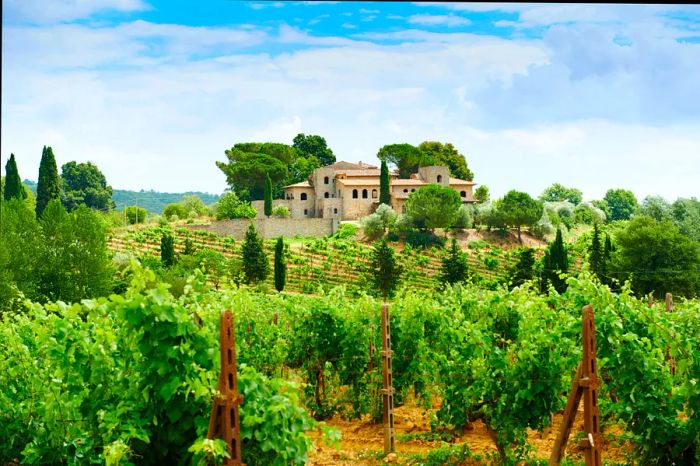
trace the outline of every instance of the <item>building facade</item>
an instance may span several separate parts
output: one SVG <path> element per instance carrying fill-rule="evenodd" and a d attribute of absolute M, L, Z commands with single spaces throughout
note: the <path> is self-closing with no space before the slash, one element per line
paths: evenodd
<path fill-rule="evenodd" d="M 294 184 L 284 187 L 284 199 L 272 201 L 274 206 L 283 205 L 289 209 L 292 218 L 334 218 L 338 220 L 357 220 L 372 213 L 379 206 L 380 171 L 378 167 L 361 163 L 351 163 L 341 161 L 315 170 L 307 181 Z M 450 177 L 448 166 L 428 166 L 419 168 L 418 172 L 407 179 L 398 178 L 397 173 L 390 173 L 390 188 L 392 208 L 397 212 L 403 212 L 403 206 L 410 193 L 423 186 L 432 183 L 453 188 L 459 193 L 463 203 L 474 202 L 473 193 L 473 182 Z M 258 211 L 258 216 L 262 216 L 262 201 L 256 201 L 252 204 Z"/>

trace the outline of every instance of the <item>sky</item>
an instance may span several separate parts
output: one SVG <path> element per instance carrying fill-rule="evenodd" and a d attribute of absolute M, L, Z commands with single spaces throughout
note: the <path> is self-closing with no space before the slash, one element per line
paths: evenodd
<path fill-rule="evenodd" d="M 59 167 L 70 160 L 94 162 L 115 189 L 222 192 L 228 185 L 214 162 L 227 160 L 223 151 L 239 142 L 268 141 L 291 144 L 296 133 L 323 135 L 339 160 L 377 163 L 376 154 L 383 145 L 434 140 L 451 143 L 465 156 L 478 184 L 486 184 L 494 197 L 515 189 L 537 196 L 554 181 L 583 190 L 584 199 L 601 199 L 609 188 L 631 189 L 640 200 L 650 194 L 672 199 L 700 195 L 700 5 L 675 5 L 314 2 L 202 0 L 6 0 L 2 2 L 2 91 L 0 151 L 4 160 L 14 152 L 22 179 L 36 180 L 43 145 L 52 145 Z"/>

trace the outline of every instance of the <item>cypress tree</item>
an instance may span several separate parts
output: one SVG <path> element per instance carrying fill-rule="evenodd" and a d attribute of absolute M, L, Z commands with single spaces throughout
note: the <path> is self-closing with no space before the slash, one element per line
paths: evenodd
<path fill-rule="evenodd" d="M 611 277 L 608 275 L 609 271 L 609 266 L 612 250 L 612 246 L 610 236 L 606 234 L 603 250 L 602 258 L 601 263 L 601 282 L 610 285 L 611 283 Z"/>
<path fill-rule="evenodd" d="M 246 283 L 255 283 L 265 280 L 269 272 L 269 265 L 266 253 L 265 253 L 262 239 L 258 234 L 253 224 L 250 224 L 245 236 L 242 248 L 243 271 Z"/>
<path fill-rule="evenodd" d="M 443 285 L 448 284 L 446 283 L 453 284 L 465 281 L 468 277 L 468 264 L 466 255 L 457 245 L 456 239 L 452 238 L 451 246 L 446 256 L 442 259 L 442 263 L 440 276 L 440 280 Z"/>
<path fill-rule="evenodd" d="M 604 259 L 603 259 L 598 225 L 597 221 L 594 225 L 594 231 L 593 236 L 589 250 L 589 263 L 591 272 L 602 282 L 602 272 Z"/>
<path fill-rule="evenodd" d="M 379 200 L 380 204 L 385 204 L 391 206 L 390 181 L 389 171 L 387 166 L 386 161 L 382 160 L 381 164 L 380 177 L 380 195 Z"/>
<path fill-rule="evenodd" d="M 54 155 L 51 147 L 44 146 L 39 169 L 36 200 L 36 211 L 37 217 L 41 217 L 44 210 L 49 201 L 53 199 L 60 200 L 61 194 L 61 190 L 60 179 Z"/>
<path fill-rule="evenodd" d="M 17 167 L 14 154 L 11 154 L 10 158 L 7 163 L 5 169 L 6 176 L 5 179 L 4 195 L 3 193 L 4 200 L 9 200 L 15 198 L 22 200 L 27 196 L 20 178 Z"/>
<path fill-rule="evenodd" d="M 383 238 L 376 243 L 371 253 L 368 267 L 366 270 L 366 277 L 371 285 L 379 294 L 385 298 L 392 296 L 397 288 L 400 281 L 403 269 L 396 259 L 393 248 L 387 244 L 386 238 Z"/>
<path fill-rule="evenodd" d="M 286 281 L 286 265 L 284 255 L 284 245 L 283 238 L 279 237 L 277 241 L 275 249 L 274 266 L 274 277 L 275 287 L 278 292 L 283 291 Z"/>
<path fill-rule="evenodd" d="M 264 214 L 269 218 L 272 214 L 272 183 L 268 173 L 266 176 L 264 187 Z"/>
<path fill-rule="evenodd" d="M 176 261 L 175 256 L 174 240 L 173 236 L 169 233 L 164 233 L 161 238 L 161 262 L 164 267 L 170 267 L 174 265 Z"/>
<path fill-rule="evenodd" d="M 567 286 L 565 281 L 559 277 L 559 273 L 566 273 L 568 270 L 568 256 L 567 251 L 564 245 L 561 229 L 558 229 L 555 240 L 550 244 L 546 254 L 545 254 L 543 274 L 546 280 L 552 283 L 557 292 L 562 293 L 565 291 Z"/>
<path fill-rule="evenodd" d="M 527 281 L 532 279 L 534 275 L 534 267 L 535 263 L 534 250 L 533 248 L 523 248 L 520 252 L 518 261 L 511 273 L 511 282 L 510 287 L 511 289 L 521 285 Z"/>

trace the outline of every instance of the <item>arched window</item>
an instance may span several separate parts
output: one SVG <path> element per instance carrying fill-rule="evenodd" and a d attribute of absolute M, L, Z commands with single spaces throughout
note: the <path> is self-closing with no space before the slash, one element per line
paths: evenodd
<path fill-rule="evenodd" d="M 329 177 L 327 176 L 325 177 L 324 178 L 324 184 L 329 184 Z"/>
<path fill-rule="evenodd" d="M 460 194 L 461 197 L 466 197 L 466 191 L 461 191 Z"/>
<path fill-rule="evenodd" d="M 338 209 L 336 208 L 334 208 L 334 214 L 337 214 L 338 213 Z"/>
<path fill-rule="evenodd" d="M 324 198 L 329 198 L 330 196 L 328 192 L 325 192 L 324 194 Z"/>
<path fill-rule="evenodd" d="M 307 200 L 307 193 L 301 193 L 300 199 L 303 200 Z"/>
<path fill-rule="evenodd" d="M 440 183 L 442 182 L 442 175 L 437 175 L 437 182 Z"/>
<path fill-rule="evenodd" d="M 304 215 L 308 215 L 308 209 L 304 209 Z"/>
<path fill-rule="evenodd" d="M 403 189 L 404 194 L 405 193 L 408 193 L 408 189 L 404 188 L 406 189 Z"/>
<path fill-rule="evenodd" d="M 372 198 L 377 198 L 377 191 L 378 190 L 374 189 L 372 191 Z"/>
<path fill-rule="evenodd" d="M 415 189 L 411 189 L 411 192 L 415 192 Z"/>
<path fill-rule="evenodd" d="M 352 198 L 357 199 L 358 197 L 358 191 L 357 189 L 353 189 L 352 194 Z"/>
<path fill-rule="evenodd" d="M 367 197 L 368 199 L 368 191 L 367 189 L 363 189 L 362 192 L 362 198 L 366 199 Z"/>

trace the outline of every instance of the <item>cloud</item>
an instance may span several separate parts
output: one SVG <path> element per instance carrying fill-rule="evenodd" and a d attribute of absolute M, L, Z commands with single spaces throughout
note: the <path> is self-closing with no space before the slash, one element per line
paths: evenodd
<path fill-rule="evenodd" d="M 471 24 L 471 21 L 462 17 L 454 15 L 432 15 L 420 14 L 418 15 L 413 15 L 409 16 L 408 21 L 411 24 L 454 27 L 461 26 L 466 26 Z"/>
<path fill-rule="evenodd" d="M 260 10 L 268 8 L 282 8 L 285 6 L 284 2 L 252 2 L 247 4 L 250 8 L 256 10 Z"/>
<path fill-rule="evenodd" d="M 151 8 L 145 1 L 141 0 L 53 0 L 49 1 L 41 0 L 6 0 L 3 4 L 3 12 L 6 17 L 4 22 L 26 22 L 38 24 L 61 22 L 90 17 L 96 13 L 106 11 L 131 12 L 147 10 Z"/>

